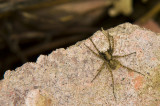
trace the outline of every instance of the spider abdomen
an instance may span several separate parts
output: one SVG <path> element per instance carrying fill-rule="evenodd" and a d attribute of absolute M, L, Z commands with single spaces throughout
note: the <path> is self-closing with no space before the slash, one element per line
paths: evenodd
<path fill-rule="evenodd" d="M 118 66 L 118 62 L 116 60 L 112 60 L 112 58 L 109 62 L 109 65 L 111 69 L 115 70 Z"/>

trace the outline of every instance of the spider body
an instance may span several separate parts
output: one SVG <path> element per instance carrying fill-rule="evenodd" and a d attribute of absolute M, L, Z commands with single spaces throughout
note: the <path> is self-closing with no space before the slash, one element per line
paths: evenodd
<path fill-rule="evenodd" d="M 109 67 L 113 70 L 115 70 L 119 65 L 117 60 L 110 60 L 109 63 Z"/>
<path fill-rule="evenodd" d="M 112 58 L 112 55 L 108 52 L 103 52 L 105 53 L 101 52 L 103 53 L 99 53 L 100 57 L 103 59 L 106 64 L 108 64 L 111 69 L 115 70 L 117 68 L 118 64 L 117 63 L 119 62 Z"/>
<path fill-rule="evenodd" d="M 117 60 L 117 58 L 125 57 L 136 53 L 134 52 L 126 55 L 120 56 L 113 56 L 114 48 L 114 41 L 113 36 L 110 36 L 108 32 L 108 35 L 102 28 L 102 33 L 107 37 L 109 44 L 109 48 L 108 50 L 104 52 L 100 52 L 94 43 L 91 38 L 89 38 L 97 52 L 98 52 L 98 54 L 96 53 L 86 45 L 85 45 L 94 55 L 103 60 L 103 64 L 102 65 L 97 71 L 98 71 L 97 73 L 91 82 L 93 82 L 97 77 L 100 73 L 104 67 L 105 65 L 106 67 L 110 73 L 112 78 L 112 85 L 114 98 L 116 99 L 114 88 L 114 79 L 112 71 L 116 69 L 117 67 L 121 67 L 125 68 L 129 71 L 135 72 L 144 76 L 145 75 L 128 67 L 121 64 L 120 61 Z"/>
<path fill-rule="evenodd" d="M 103 53 L 100 53 L 100 56 L 105 60 L 110 61 L 112 58 L 111 54 L 110 54 L 107 52 Z"/>

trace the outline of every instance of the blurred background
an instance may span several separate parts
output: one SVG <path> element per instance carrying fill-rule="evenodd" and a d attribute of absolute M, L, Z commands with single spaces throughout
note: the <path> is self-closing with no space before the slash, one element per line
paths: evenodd
<path fill-rule="evenodd" d="M 65 48 L 91 36 L 91 35 L 102 27 L 106 29 L 113 27 L 126 22 L 129 22 L 133 24 L 137 24 L 143 27 L 145 27 L 155 32 L 160 32 L 160 0 L 0 0 L 0 79 L 2 79 L 3 75 L 6 70 L 13 70 L 27 62 L 35 62 L 37 58 L 40 54 L 48 55 L 50 53 L 54 50 L 60 48 Z"/>

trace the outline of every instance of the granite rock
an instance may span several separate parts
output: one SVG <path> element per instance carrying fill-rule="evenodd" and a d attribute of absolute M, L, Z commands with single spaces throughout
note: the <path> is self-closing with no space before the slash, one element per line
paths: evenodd
<path fill-rule="evenodd" d="M 93 51 L 97 52 L 90 40 L 88 39 L 81 41 L 72 46 L 71 46 L 66 49 L 61 48 L 54 51 L 48 55 L 40 55 L 35 63 L 32 62 L 26 63 L 22 66 L 15 69 L 6 71 L 4 78 L 0 83 L 0 104 L 4 106 L 64 106 L 79 106 L 83 105 L 88 106 L 97 106 L 102 105 L 115 106 L 119 105 L 136 106 L 158 106 L 160 103 L 160 34 L 155 33 L 146 29 L 140 27 L 129 23 L 125 23 L 110 29 L 104 31 L 108 32 L 114 39 L 114 46 L 115 44 L 113 55 L 117 55 L 121 56 L 135 52 L 137 53 L 117 59 L 124 65 L 145 75 L 145 77 L 137 73 L 128 71 L 128 70 L 122 67 L 112 70 L 114 79 L 114 83 L 116 99 L 114 97 L 113 93 L 113 89 L 112 78 L 109 71 L 105 66 L 101 72 L 93 82 L 91 82 L 97 73 L 97 70 L 102 66 L 103 60 L 94 55 L 84 44 L 90 47 Z M 91 38 L 97 47 L 101 52 L 105 52 L 109 48 L 109 44 L 107 38 L 101 31 L 96 31 Z"/>

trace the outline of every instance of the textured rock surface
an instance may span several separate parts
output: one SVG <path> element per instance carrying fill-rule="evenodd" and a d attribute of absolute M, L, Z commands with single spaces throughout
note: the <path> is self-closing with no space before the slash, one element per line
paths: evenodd
<path fill-rule="evenodd" d="M 124 65 L 142 73 L 145 74 L 145 77 L 133 72 L 129 72 L 125 69 L 121 67 L 113 71 L 115 83 L 115 93 L 117 98 L 116 102 L 113 95 L 111 76 L 107 68 L 104 68 L 98 77 L 91 83 L 91 81 L 95 76 L 103 61 L 95 56 L 89 49 L 84 46 L 84 43 L 90 47 L 95 51 L 95 49 L 90 41 L 91 40 L 85 40 L 78 43 L 66 49 L 58 49 L 47 56 L 42 55 L 38 58 L 36 63 L 27 63 L 13 71 L 8 70 L 5 74 L 3 79 L 0 84 L 0 104 L 4 106 L 50 106 L 55 105 L 59 106 L 63 105 L 67 106 L 94 105 L 98 106 L 101 105 L 108 105 L 147 106 L 157 106 L 160 102 L 160 35 L 157 34 L 150 31 L 128 23 L 126 23 L 113 28 L 108 30 L 110 35 L 114 37 L 115 45 L 115 50 L 113 55 L 123 55 L 135 52 L 137 53 L 123 58 L 118 60 Z M 92 37 L 95 44 L 96 44 L 100 51 L 106 51 L 108 47 L 108 42 L 106 38 L 101 31 L 97 31 Z"/>

